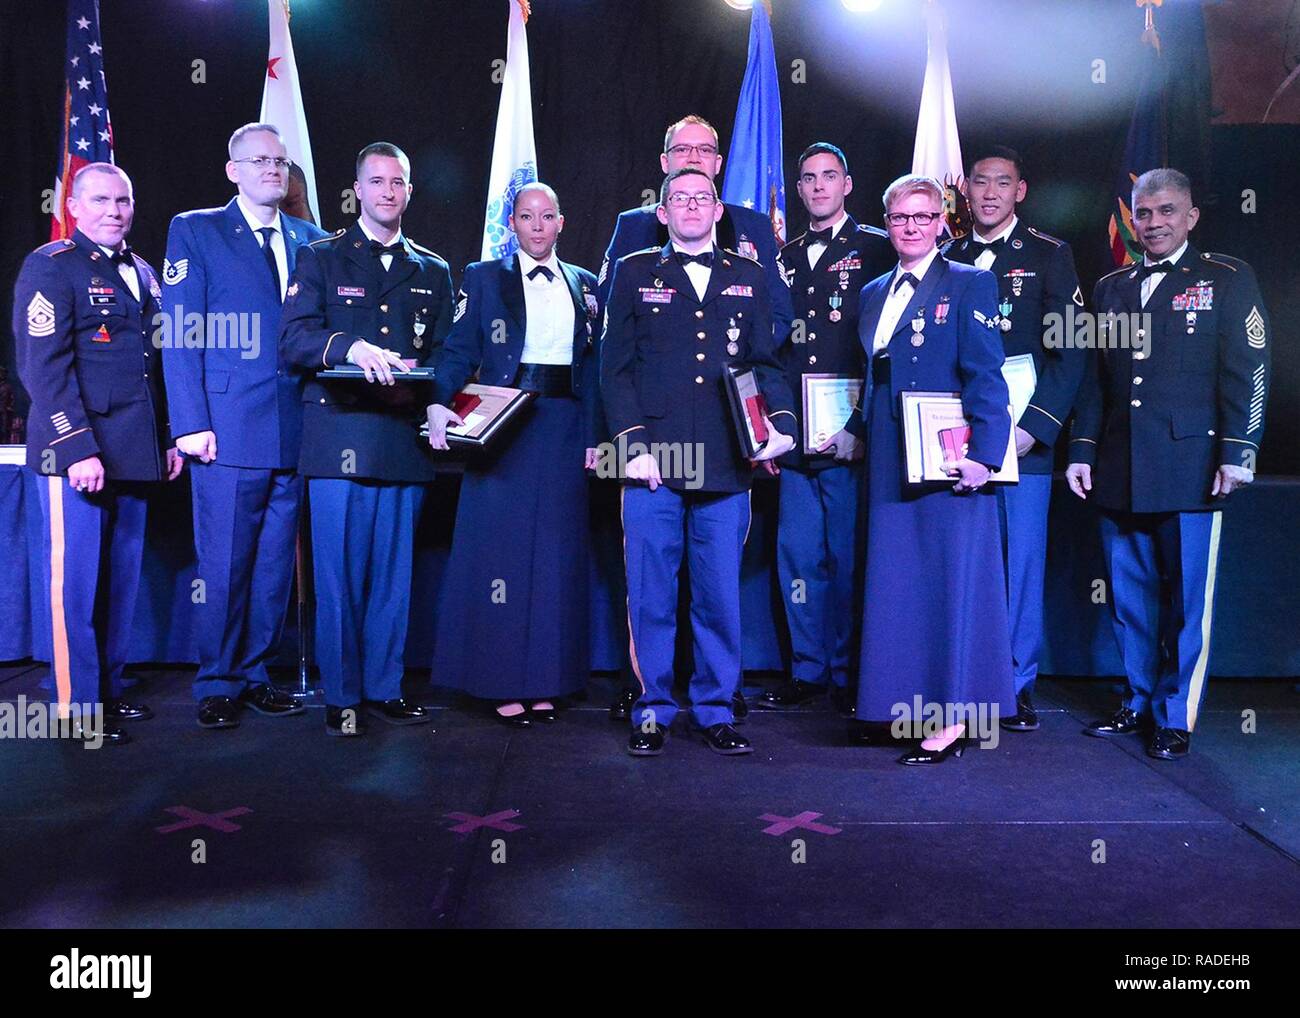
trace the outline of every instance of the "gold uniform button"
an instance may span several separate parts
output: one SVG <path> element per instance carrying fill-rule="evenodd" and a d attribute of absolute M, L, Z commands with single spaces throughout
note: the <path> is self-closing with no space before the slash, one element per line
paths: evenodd
<path fill-rule="evenodd" d="M 810 342 L 816 339 L 816 333 L 809 333 L 806 339 Z"/>
<path fill-rule="evenodd" d="M 1144 329 L 1137 329 L 1136 334 L 1137 338 L 1142 338 L 1144 335 Z"/>
<path fill-rule="evenodd" d="M 695 376 L 695 382 L 698 384 L 703 384 L 704 380 L 702 376 Z"/>
<path fill-rule="evenodd" d="M 704 318 L 704 311 L 701 309 L 699 309 L 694 312 L 696 318 Z"/>
<path fill-rule="evenodd" d="M 816 309 L 810 309 L 808 312 L 808 316 L 811 317 L 815 317 L 816 315 Z"/>
<path fill-rule="evenodd" d="M 324 405 L 326 402 L 325 398 L 321 398 L 320 400 L 320 404 Z"/>
<path fill-rule="evenodd" d="M 1215 435 L 1215 431 L 1213 429 L 1209 429 L 1207 433 L 1208 436 L 1213 436 Z"/>
<path fill-rule="evenodd" d="M 1135 352 L 1133 355 L 1133 359 L 1137 360 L 1141 360 L 1145 359 L 1145 354 L 1141 352 Z"/>
<path fill-rule="evenodd" d="M 816 364 L 817 360 L 816 355 L 811 355 L 808 359 L 809 364 Z"/>
<path fill-rule="evenodd" d="M 1137 408 L 1141 406 L 1141 402 L 1138 398 L 1131 401 L 1131 407 Z"/>
<path fill-rule="evenodd" d="M 387 335 L 390 329 L 386 326 L 382 326 L 380 330 L 381 334 Z"/>
<path fill-rule="evenodd" d="M 702 351 L 701 353 L 697 353 L 696 357 L 697 361 L 704 361 L 706 356 Z"/>
<path fill-rule="evenodd" d="M 706 333 L 702 331 L 697 333 L 697 338 L 702 340 L 706 338 Z"/>
<path fill-rule="evenodd" d="M 657 306 L 653 308 L 652 309 L 652 313 L 656 314 L 660 313 L 661 309 Z"/>
<path fill-rule="evenodd" d="M 381 312 L 386 312 L 390 309 L 387 304 L 381 304 L 380 308 Z"/>
<path fill-rule="evenodd" d="M 345 300 L 345 304 L 350 305 L 354 302 L 351 300 L 353 299 L 349 298 Z"/>
<path fill-rule="evenodd" d="M 1138 385 L 1142 384 L 1143 380 L 1142 376 L 1135 376 L 1133 380 L 1133 384 Z"/>

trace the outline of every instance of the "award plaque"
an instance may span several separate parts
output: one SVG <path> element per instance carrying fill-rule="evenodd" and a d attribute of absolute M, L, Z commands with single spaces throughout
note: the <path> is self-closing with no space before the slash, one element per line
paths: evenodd
<path fill-rule="evenodd" d="M 765 419 L 768 413 L 768 407 L 759 387 L 756 375 L 752 368 L 735 365 L 725 365 L 724 380 L 733 420 L 743 455 L 751 460 L 767 441 L 769 433 Z"/>
<path fill-rule="evenodd" d="M 1031 399 L 1037 384 L 1037 376 L 1032 354 L 1027 353 L 1007 357 L 1003 363 L 1002 372 L 1008 387 L 1013 419 L 1017 424 Z"/>
<path fill-rule="evenodd" d="M 802 375 L 803 435 L 803 450 L 805 455 L 831 455 L 831 452 L 819 453 L 817 448 L 842 429 L 851 416 L 861 394 L 864 379 L 848 375 L 812 373 Z"/>
<path fill-rule="evenodd" d="M 393 369 L 392 374 L 395 381 L 415 382 L 420 381 L 428 382 L 434 379 L 435 373 L 433 368 L 421 366 L 415 360 L 403 359 L 403 362 L 409 370 L 405 372 Z M 315 377 L 319 379 L 330 379 L 337 380 L 348 379 L 365 381 L 365 374 L 360 367 L 350 364 L 345 364 L 338 367 L 325 369 L 317 372 Z"/>
<path fill-rule="evenodd" d="M 447 425 L 446 436 L 449 444 L 477 447 L 484 447 L 536 394 L 518 389 L 472 383 L 467 385 L 453 397 L 451 409 L 463 420 L 463 426 Z M 427 419 L 420 429 L 420 435 L 428 440 Z"/>
<path fill-rule="evenodd" d="M 935 482 L 953 483 L 954 479 L 943 471 L 944 461 L 953 462 L 966 456 L 971 431 L 958 392 L 901 392 L 901 424 L 903 432 L 906 480 L 908 484 L 923 484 Z M 990 474 L 990 481 L 1000 483 L 1018 483 L 1019 473 L 1013 425 L 1009 430 L 1008 441 L 1001 466 Z M 1008 405 L 1008 418 L 1013 421 L 1012 408 Z"/>

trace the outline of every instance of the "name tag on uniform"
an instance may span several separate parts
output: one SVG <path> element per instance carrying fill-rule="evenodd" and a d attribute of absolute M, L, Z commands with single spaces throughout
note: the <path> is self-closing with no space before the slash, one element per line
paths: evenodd
<path fill-rule="evenodd" d="M 739 285 L 733 284 L 721 292 L 721 296 L 735 296 L 748 298 L 753 296 L 753 290 L 752 286 L 746 285 Z"/>
<path fill-rule="evenodd" d="M 643 302 L 667 304 L 671 302 L 676 291 L 672 288 L 651 288 L 641 287 L 639 290 Z"/>
<path fill-rule="evenodd" d="M 337 288 L 337 295 L 340 297 L 348 297 L 363 298 L 365 295 L 365 289 L 362 287 L 345 287 L 341 286 Z"/>
<path fill-rule="evenodd" d="M 111 306 L 117 303 L 114 288 L 110 287 L 100 287 L 92 286 L 88 288 L 89 299 L 92 306 Z"/>
<path fill-rule="evenodd" d="M 828 272 L 834 272 L 859 270 L 863 267 L 860 258 L 853 257 L 849 257 L 840 260 L 831 265 L 827 269 Z"/>
<path fill-rule="evenodd" d="M 1212 310 L 1213 292 L 1213 285 L 1199 285 L 1194 287 L 1189 287 L 1181 294 L 1174 297 L 1172 301 L 1172 310 L 1183 311 L 1191 311 Z"/>

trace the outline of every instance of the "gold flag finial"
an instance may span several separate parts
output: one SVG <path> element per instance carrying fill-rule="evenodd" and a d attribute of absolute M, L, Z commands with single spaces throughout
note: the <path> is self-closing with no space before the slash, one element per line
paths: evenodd
<path fill-rule="evenodd" d="M 1136 6 L 1145 10 L 1145 19 L 1144 28 L 1141 38 L 1141 43 L 1152 45 L 1158 55 L 1161 49 L 1159 36 L 1154 23 L 1154 8 L 1162 6 L 1165 0 L 1136 0 Z"/>

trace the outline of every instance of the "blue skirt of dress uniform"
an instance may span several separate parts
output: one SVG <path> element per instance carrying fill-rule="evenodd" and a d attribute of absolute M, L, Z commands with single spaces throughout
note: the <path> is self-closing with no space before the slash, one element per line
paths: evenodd
<path fill-rule="evenodd" d="M 867 438 L 867 518 L 864 605 L 857 718 L 864 721 L 892 721 L 900 715 L 895 704 L 907 704 L 908 720 L 925 720 L 913 716 L 914 698 L 919 695 L 923 705 L 997 704 L 1002 717 L 1016 712 L 997 501 L 990 485 L 976 494 L 955 495 L 949 484 L 920 487 L 905 484 L 900 428 L 893 414 L 888 357 L 873 360 L 873 382 Z"/>
<path fill-rule="evenodd" d="M 583 406 L 575 396 L 538 396 L 519 419 L 467 465 L 461 488 L 451 552 L 439 600 L 432 680 L 435 685 L 460 690 L 480 698 L 506 701 L 547 699 L 584 690 L 589 676 L 589 532 Z"/>

